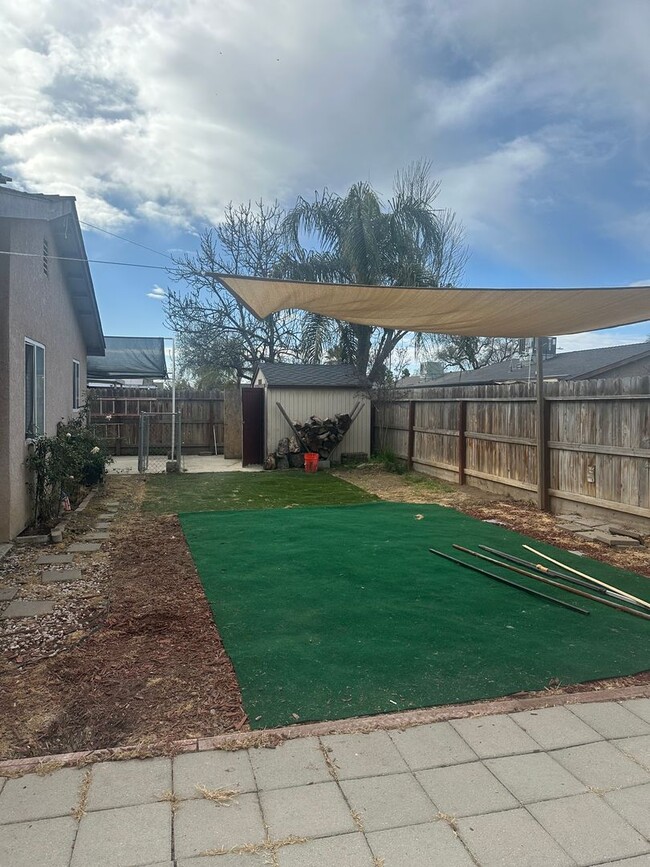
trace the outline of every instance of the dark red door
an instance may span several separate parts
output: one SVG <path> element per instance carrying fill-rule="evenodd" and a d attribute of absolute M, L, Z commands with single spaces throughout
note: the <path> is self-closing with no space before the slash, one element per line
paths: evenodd
<path fill-rule="evenodd" d="M 264 401 L 265 389 L 251 387 L 242 389 L 242 466 L 253 464 L 262 464 L 265 458 L 264 427 Z"/>

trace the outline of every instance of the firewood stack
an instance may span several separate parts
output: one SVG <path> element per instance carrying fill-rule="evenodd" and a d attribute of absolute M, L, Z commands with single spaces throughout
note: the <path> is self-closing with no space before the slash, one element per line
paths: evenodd
<path fill-rule="evenodd" d="M 307 422 L 301 423 L 295 421 L 291 424 L 296 432 L 292 437 L 280 439 L 276 452 L 269 454 L 264 465 L 266 469 L 285 469 L 304 466 L 304 455 L 306 451 L 317 453 L 321 459 L 328 459 L 331 453 L 342 440 L 352 423 L 351 413 L 335 414 L 333 418 L 323 419 L 312 415 Z"/>

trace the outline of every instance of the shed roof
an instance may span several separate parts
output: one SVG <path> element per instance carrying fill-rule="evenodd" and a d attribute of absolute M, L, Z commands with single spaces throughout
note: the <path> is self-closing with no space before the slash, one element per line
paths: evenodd
<path fill-rule="evenodd" d="M 575 380 L 595 377 L 600 373 L 613 370 L 638 358 L 650 356 L 650 343 L 639 343 L 560 353 L 544 361 L 544 379 Z M 514 359 L 510 359 L 474 370 L 449 372 L 441 377 L 427 380 L 411 377 L 400 380 L 397 387 L 431 387 L 457 385 L 486 384 L 527 379 L 529 370 L 528 362 Z M 533 375 L 535 370 L 535 360 L 532 364 Z"/>
<path fill-rule="evenodd" d="M 261 372 L 270 387 L 287 388 L 345 388 L 350 389 L 367 387 L 367 381 L 357 371 L 353 365 L 345 364 L 318 365 L 302 364 L 272 363 L 266 362 L 258 365 L 254 379 L 257 377 L 257 372 Z"/>

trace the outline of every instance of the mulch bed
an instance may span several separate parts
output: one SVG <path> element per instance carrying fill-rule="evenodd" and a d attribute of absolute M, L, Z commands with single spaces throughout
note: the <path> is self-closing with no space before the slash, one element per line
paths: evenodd
<path fill-rule="evenodd" d="M 108 556 L 108 590 L 111 608 L 104 625 L 75 647 L 34 664 L 23 666 L 5 658 L 0 663 L 0 758 L 8 758 L 176 740 L 246 729 L 247 723 L 234 670 L 220 640 L 177 519 L 171 516 L 145 518 L 138 514 L 129 518 Z"/>

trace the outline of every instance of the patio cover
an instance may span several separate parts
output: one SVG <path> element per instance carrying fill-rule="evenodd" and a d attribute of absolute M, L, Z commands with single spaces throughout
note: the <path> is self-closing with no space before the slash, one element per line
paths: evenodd
<path fill-rule="evenodd" d="M 591 288 L 577 289 L 504 289 L 384 287 L 353 284 L 328 284 L 214 274 L 216 278 L 260 318 L 283 309 L 300 309 L 355 323 L 411 331 L 499 337 L 538 337 L 587 331 L 650 320 L 650 287 Z"/>
<path fill-rule="evenodd" d="M 137 378 L 167 378 L 167 370 L 165 358 L 164 338 L 156 337 L 112 337 L 106 336 L 105 341 L 106 347 L 104 356 L 87 356 L 87 379 L 94 380 Z"/>

